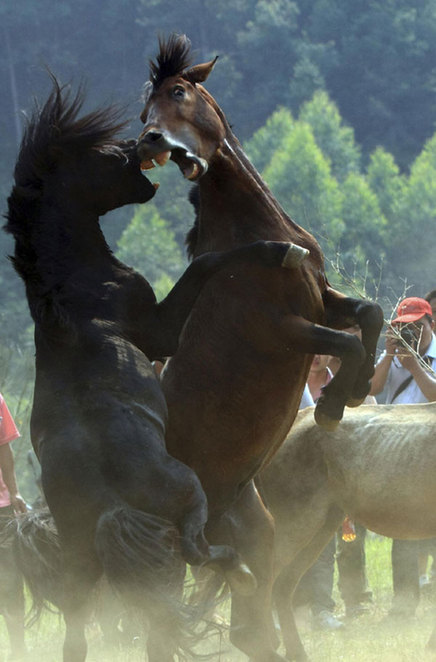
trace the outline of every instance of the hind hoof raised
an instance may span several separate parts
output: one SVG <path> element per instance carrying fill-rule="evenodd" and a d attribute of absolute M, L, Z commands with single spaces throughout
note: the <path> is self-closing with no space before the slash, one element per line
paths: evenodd
<path fill-rule="evenodd" d="M 324 429 L 328 431 L 335 431 L 340 423 L 340 419 L 333 419 L 328 416 L 322 412 L 315 410 L 315 420 L 318 425 Z"/>
<path fill-rule="evenodd" d="M 257 588 L 257 581 L 254 575 L 245 563 L 239 563 L 237 567 L 231 570 L 225 571 L 224 575 L 232 591 L 239 595 L 245 596 L 249 596 L 254 594 Z"/>

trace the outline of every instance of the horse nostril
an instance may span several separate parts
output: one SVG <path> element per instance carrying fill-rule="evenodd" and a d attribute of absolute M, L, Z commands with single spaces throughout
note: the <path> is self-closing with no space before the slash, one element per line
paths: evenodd
<path fill-rule="evenodd" d="M 156 142 L 162 138 L 162 133 L 161 133 L 157 131 L 150 131 L 145 134 L 144 139 L 146 141 L 151 143 L 152 142 Z"/>

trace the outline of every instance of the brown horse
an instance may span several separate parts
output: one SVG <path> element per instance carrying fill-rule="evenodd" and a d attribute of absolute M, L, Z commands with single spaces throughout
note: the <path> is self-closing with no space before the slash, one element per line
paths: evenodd
<path fill-rule="evenodd" d="M 189 41 L 183 36 L 173 36 L 161 43 L 157 61 L 151 63 L 151 77 L 141 118 L 145 126 L 140 137 L 138 151 L 144 168 L 154 167 L 153 157 L 160 165 L 170 158 L 176 162 L 184 176 L 197 184 L 197 222 L 188 237 L 189 253 L 195 257 L 209 250 L 228 250 L 260 238 L 291 241 L 308 251 L 308 257 L 286 276 L 254 266 L 244 271 L 230 270 L 220 272 L 203 290 L 183 332 L 178 351 L 163 372 L 162 383 L 169 410 L 167 441 L 170 452 L 196 470 L 207 495 L 209 506 L 208 536 L 216 542 L 232 542 L 241 552 L 258 579 L 256 594 L 249 598 L 234 593 L 232 604 L 232 641 L 255 661 L 266 662 L 283 659 L 275 653 L 270 638 L 270 597 L 272 581 L 272 523 L 250 480 L 279 448 L 295 419 L 313 353 L 331 354 L 341 358 L 341 368 L 325 390 L 316 410 L 316 420 L 327 427 L 335 427 L 341 418 L 345 404 L 355 405 L 361 402 L 369 390 L 369 380 L 372 375 L 376 342 L 383 322 L 380 308 L 372 303 L 345 297 L 330 287 L 325 276 L 322 252 L 315 239 L 285 214 L 243 152 L 218 104 L 202 86 L 213 68 L 215 61 L 191 67 Z M 357 323 L 362 327 L 363 341 L 337 330 Z"/>
<path fill-rule="evenodd" d="M 203 534 L 208 514 L 206 497 L 196 474 L 186 465 L 169 455 L 165 447 L 166 402 L 150 360 L 176 351 L 180 332 L 202 286 L 215 272 L 232 264 L 237 275 L 257 259 L 271 271 L 290 263 L 295 252 L 286 242 L 257 242 L 230 252 L 205 254 L 191 264 L 165 299 L 159 303 L 145 278 L 116 259 L 108 247 L 100 227 L 99 216 L 125 204 L 147 202 L 156 192 L 152 184 L 141 174 L 135 141 L 119 141 L 116 134 L 124 125 L 113 108 L 104 109 L 79 117 L 84 100 L 81 90 L 73 97 L 54 80 L 53 90 L 43 108 L 36 110 L 27 128 L 15 166 L 15 184 L 9 199 L 7 230 L 15 237 L 14 266 L 25 283 L 28 302 L 35 324 L 36 374 L 31 424 L 32 444 L 41 463 L 43 492 L 57 527 L 59 548 L 51 528 L 44 549 L 58 569 L 59 581 L 48 597 L 60 604 L 65 620 L 64 662 L 83 662 L 87 650 L 84 629 L 90 594 L 102 574 L 129 599 L 149 615 L 151 626 L 148 647 L 149 662 L 173 660 L 172 651 L 190 638 L 184 637 L 187 611 L 174 595 L 174 587 L 182 584 L 186 563 L 218 562 L 231 572 L 239 569 L 234 551 L 229 547 L 209 547 Z M 46 526 L 37 513 L 19 528 L 23 559 Z M 41 579 L 43 565 L 29 563 L 26 567 Z"/>
<path fill-rule="evenodd" d="M 291 605 L 291 598 L 300 578 L 313 563 L 340 525 L 346 513 L 369 529 L 386 536 L 401 539 L 422 539 L 436 536 L 436 447 L 435 440 L 436 418 L 436 403 L 411 405 L 365 405 L 355 411 L 347 412 L 340 427 L 333 432 L 326 432 L 314 425 L 312 407 L 300 412 L 288 437 L 270 464 L 260 475 L 262 491 L 276 523 L 274 597 L 288 660 L 308 660 L 297 631 Z M 436 650 L 436 627 L 428 645 Z"/>

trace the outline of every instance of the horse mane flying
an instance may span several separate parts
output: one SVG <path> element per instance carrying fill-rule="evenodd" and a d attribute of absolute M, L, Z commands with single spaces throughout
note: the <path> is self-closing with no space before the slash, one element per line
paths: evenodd
<path fill-rule="evenodd" d="M 41 190 L 44 178 L 52 171 L 63 154 L 73 151 L 83 151 L 93 148 L 107 148 L 113 145 L 116 134 L 126 126 L 126 122 L 120 120 L 123 109 L 114 105 L 98 109 L 80 118 L 78 116 L 83 107 L 85 96 L 83 85 L 79 86 L 77 93 L 73 96 L 69 87 L 60 85 L 52 74 L 53 90 L 41 110 L 37 102 L 31 117 L 26 126 L 14 172 L 15 186 L 33 189 L 35 194 Z"/>
<path fill-rule="evenodd" d="M 126 122 L 121 120 L 123 109 L 115 104 L 79 117 L 85 98 L 84 88 L 82 84 L 74 95 L 69 87 L 60 85 L 54 76 L 50 74 L 53 85 L 51 93 L 42 108 L 36 102 L 31 116 L 26 125 L 14 171 L 14 185 L 8 200 L 7 221 L 3 230 L 13 235 L 16 241 L 15 256 L 10 258 L 17 272 L 34 292 L 47 292 L 50 288 L 47 278 L 39 272 L 38 263 L 41 256 L 35 249 L 35 242 L 40 240 L 42 223 L 41 206 L 44 198 L 47 178 L 54 172 L 63 159 L 71 155 L 83 153 L 91 149 L 116 153 L 124 158 L 115 137 L 126 126 Z"/>
<path fill-rule="evenodd" d="M 192 63 L 191 46 L 190 40 L 184 35 L 171 34 L 166 40 L 159 36 L 159 52 L 156 58 L 156 62 L 149 60 L 150 70 L 150 80 L 156 90 L 166 78 L 183 74 Z"/>

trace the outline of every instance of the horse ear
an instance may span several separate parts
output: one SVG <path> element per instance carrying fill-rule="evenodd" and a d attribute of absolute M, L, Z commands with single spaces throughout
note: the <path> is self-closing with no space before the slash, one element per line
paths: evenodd
<path fill-rule="evenodd" d="M 184 77 L 188 80 L 193 84 L 198 83 L 203 83 L 207 79 L 213 68 L 218 58 L 217 55 L 214 59 L 209 62 L 193 66 L 184 73 Z"/>

